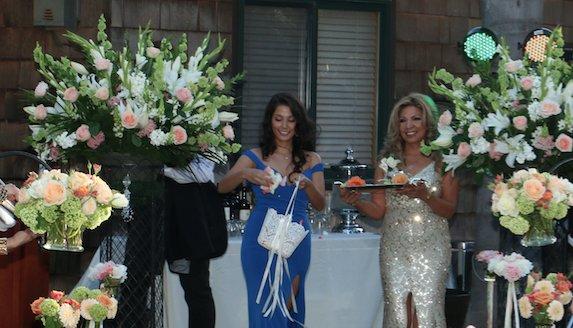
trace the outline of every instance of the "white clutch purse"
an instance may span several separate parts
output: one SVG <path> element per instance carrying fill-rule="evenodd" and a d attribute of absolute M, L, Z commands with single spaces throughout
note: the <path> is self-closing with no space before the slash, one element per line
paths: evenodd
<path fill-rule="evenodd" d="M 292 221 L 292 217 L 294 209 L 294 205 L 300 181 L 297 181 L 293 192 L 284 214 L 278 214 L 276 210 L 271 208 L 268 209 L 261 229 L 257 240 L 260 245 L 269 250 L 267 263 L 260 285 L 256 301 L 258 304 L 261 300 L 263 289 L 267 281 L 269 282 L 269 294 L 264 304 L 262 312 L 265 317 L 272 315 L 277 307 L 281 310 L 282 314 L 290 320 L 295 321 L 290 314 L 280 287 L 283 280 L 283 271 L 289 277 L 286 281 L 290 280 L 290 275 L 287 260 L 309 232 L 300 224 Z M 272 279 L 270 276 L 271 266 L 275 255 L 277 258 Z M 294 299 L 294 294 L 291 287 L 291 294 L 293 309 L 297 313 L 296 301 Z"/>

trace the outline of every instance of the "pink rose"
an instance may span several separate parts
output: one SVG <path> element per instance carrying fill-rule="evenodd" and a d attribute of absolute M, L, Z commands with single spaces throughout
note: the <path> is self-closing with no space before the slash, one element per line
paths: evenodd
<path fill-rule="evenodd" d="M 65 100 L 69 101 L 73 103 L 74 102 L 78 99 L 79 94 L 78 90 L 74 87 L 69 87 L 71 88 L 67 88 L 63 93 L 64 100 Z"/>
<path fill-rule="evenodd" d="M 544 185 L 537 179 L 533 178 L 525 181 L 523 185 L 524 194 L 530 199 L 534 201 L 536 201 L 542 198 L 545 193 L 546 189 Z"/>
<path fill-rule="evenodd" d="M 185 88 L 180 88 L 176 90 L 176 96 L 178 100 L 184 103 L 188 103 L 188 102 L 192 101 L 193 98 L 191 92 L 188 88 L 184 87 Z"/>
<path fill-rule="evenodd" d="M 223 80 L 218 76 L 214 79 L 216 86 L 216 88 L 220 91 L 224 90 L 225 86 L 225 84 Z"/>
<path fill-rule="evenodd" d="M 76 139 L 83 142 L 87 141 L 91 136 L 88 125 L 84 124 L 81 124 L 76 131 Z"/>
<path fill-rule="evenodd" d="M 519 280 L 522 274 L 521 270 L 515 265 L 511 263 L 510 263 L 506 265 L 504 274 L 503 275 L 508 281 L 513 282 Z"/>
<path fill-rule="evenodd" d="M 524 66 L 521 60 L 513 60 L 515 61 L 510 61 L 505 64 L 505 70 L 509 73 L 515 73 Z"/>
<path fill-rule="evenodd" d="M 100 71 L 105 70 L 109 70 L 112 66 L 111 62 L 107 59 L 103 58 L 97 58 L 94 63 L 95 64 L 95 68 Z"/>
<path fill-rule="evenodd" d="M 226 139 L 230 140 L 234 140 L 235 136 L 233 128 L 229 125 L 225 125 L 222 129 L 223 135 Z"/>
<path fill-rule="evenodd" d="M 481 78 L 479 74 L 474 74 L 466 81 L 465 85 L 469 87 L 475 87 L 481 83 L 482 82 Z"/>
<path fill-rule="evenodd" d="M 468 136 L 471 138 L 477 138 L 483 136 L 484 132 L 484 130 L 480 123 L 474 122 L 470 124 L 470 125 L 468 128 Z"/>
<path fill-rule="evenodd" d="M 526 130 L 528 122 L 527 118 L 524 116 L 517 116 L 512 119 L 514 127 L 519 130 L 522 131 Z"/>
<path fill-rule="evenodd" d="M 44 120 L 47 116 L 47 111 L 44 105 L 41 104 L 35 107 L 34 115 L 34 118 L 37 120 Z"/>
<path fill-rule="evenodd" d="M 548 136 L 544 137 L 540 136 L 537 136 L 533 141 L 532 146 L 537 149 L 548 151 L 552 150 L 555 146 L 555 142 L 553 140 L 553 136 Z"/>
<path fill-rule="evenodd" d="M 41 297 L 32 302 L 32 303 L 30 306 L 33 313 L 37 315 L 41 315 L 42 314 L 41 307 L 42 302 L 46 299 L 43 297 Z"/>
<path fill-rule="evenodd" d="M 101 87 L 96 90 L 95 95 L 96 98 L 103 101 L 107 100 L 109 97 L 109 89 L 106 87 Z"/>
<path fill-rule="evenodd" d="M 126 110 L 121 114 L 121 118 L 122 126 L 127 129 L 133 129 L 137 127 L 138 123 L 138 117 L 130 110 Z"/>
<path fill-rule="evenodd" d="M 573 150 L 573 139 L 567 135 L 562 133 L 557 138 L 555 142 L 555 144 L 556 148 L 562 152 L 572 152 Z"/>
<path fill-rule="evenodd" d="M 185 129 L 178 125 L 177 125 L 173 127 L 172 126 L 171 132 L 173 136 L 173 143 L 176 145 L 180 145 L 186 142 L 188 137 L 187 138 L 187 133 Z"/>
<path fill-rule="evenodd" d="M 59 302 L 62 298 L 64 296 L 64 292 L 56 290 L 52 290 L 49 294 L 49 296 L 50 298 L 55 300 Z"/>
<path fill-rule="evenodd" d="M 480 252 L 476 255 L 476 260 L 480 262 L 489 263 L 492 259 L 500 257 L 502 257 L 502 253 L 498 252 L 500 251 L 489 250 L 485 250 Z"/>
<path fill-rule="evenodd" d="M 48 84 L 42 81 L 40 82 L 39 82 L 34 91 L 34 95 L 37 97 L 42 97 L 46 95 L 48 88 Z"/>
<path fill-rule="evenodd" d="M 502 153 L 497 151 L 496 149 L 496 145 L 495 141 L 491 143 L 490 144 L 488 153 L 489 157 L 495 161 L 499 161 L 503 155 Z"/>
<path fill-rule="evenodd" d="M 457 151 L 457 155 L 458 155 L 463 158 L 467 158 L 471 153 L 471 147 L 468 143 L 464 142 L 463 142 L 459 144 Z"/>
<path fill-rule="evenodd" d="M 160 49 L 159 49 L 155 47 L 147 47 L 146 50 L 146 55 L 150 58 L 156 58 L 160 53 Z"/>
<path fill-rule="evenodd" d="M 450 124 L 452 120 L 452 114 L 450 111 L 446 110 L 440 116 L 438 122 L 438 124 L 441 128 Z"/>
<path fill-rule="evenodd" d="M 137 134 L 140 138 L 149 136 L 153 130 L 155 130 L 157 126 L 153 120 L 148 120 L 148 121 L 144 128 L 140 130 Z"/>
<path fill-rule="evenodd" d="M 534 80 L 531 76 L 527 76 L 522 78 L 521 77 L 520 83 L 523 90 L 527 91 L 532 89 L 534 84 Z"/>
<path fill-rule="evenodd" d="M 561 108 L 560 108 L 558 103 L 552 100 L 546 99 L 540 103 L 539 113 L 541 117 L 546 118 L 561 113 Z"/>
<path fill-rule="evenodd" d="M 105 137 L 104 133 L 100 131 L 95 137 L 91 137 L 87 142 L 87 146 L 92 149 L 96 149 L 105 141 Z"/>

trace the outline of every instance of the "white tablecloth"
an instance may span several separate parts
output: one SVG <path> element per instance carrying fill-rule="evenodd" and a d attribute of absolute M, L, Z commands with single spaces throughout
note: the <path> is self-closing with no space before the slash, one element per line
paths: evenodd
<path fill-rule="evenodd" d="M 382 316 L 383 304 L 378 255 L 380 235 L 366 233 L 361 235 L 330 234 L 321 236 L 312 235 L 311 262 L 305 286 L 306 298 L 306 319 L 305 326 L 318 328 L 322 327 L 337 328 L 357 327 L 362 328 L 374 327 L 378 328 L 382 327 Z M 212 290 L 216 308 L 216 328 L 238 327 L 248 327 L 248 321 L 246 287 L 241 267 L 240 256 L 241 238 L 231 238 L 226 254 L 220 258 L 211 261 L 210 269 Z M 177 275 L 171 273 L 165 266 L 164 275 L 164 290 L 165 320 L 167 328 L 188 328 L 188 313 L 181 286 Z"/>

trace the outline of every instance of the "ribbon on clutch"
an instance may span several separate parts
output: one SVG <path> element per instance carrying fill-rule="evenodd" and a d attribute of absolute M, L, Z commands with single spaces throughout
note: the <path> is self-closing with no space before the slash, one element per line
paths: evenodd
<path fill-rule="evenodd" d="M 278 306 L 284 316 L 291 321 L 296 322 L 291 316 L 288 310 L 284 295 L 280 287 L 283 281 L 283 274 L 285 271 L 290 282 L 290 274 L 287 260 L 309 232 L 300 224 L 292 221 L 294 209 L 294 204 L 299 187 L 300 180 L 296 180 L 295 187 L 284 214 L 278 214 L 276 210 L 271 208 L 268 209 L 257 240 L 260 245 L 269 250 L 267 263 L 261 281 L 256 300 L 258 305 L 261 300 L 263 290 L 268 280 L 269 286 L 269 294 L 264 304 L 262 312 L 265 317 L 272 316 Z M 291 284 L 291 300 L 294 312 L 298 313 L 294 296 Z M 270 274 L 272 262 L 276 256 L 275 267 L 272 280 Z M 301 322 L 297 322 L 302 326 Z"/>
<path fill-rule="evenodd" d="M 515 327 L 520 328 L 519 315 L 518 305 L 515 287 L 515 283 L 511 280 L 508 284 L 507 296 L 506 301 L 506 310 L 505 315 L 504 328 L 511 328 L 511 313 L 513 307 Z"/>

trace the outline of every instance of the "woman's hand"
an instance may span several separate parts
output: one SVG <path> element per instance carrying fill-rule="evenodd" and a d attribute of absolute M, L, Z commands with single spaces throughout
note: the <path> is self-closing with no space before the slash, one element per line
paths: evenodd
<path fill-rule="evenodd" d="M 342 201 L 348 204 L 353 206 L 361 199 L 362 193 L 355 191 L 349 191 L 348 189 L 344 188 L 338 187 L 340 192 L 340 197 Z"/>
<path fill-rule="evenodd" d="M 428 199 L 431 194 L 426 185 L 423 181 L 419 181 L 413 184 L 408 184 L 406 185 L 402 188 L 396 189 L 396 193 L 407 196 L 411 198 L 426 199 Z"/>
<path fill-rule="evenodd" d="M 301 173 L 292 173 L 289 177 L 292 183 L 296 183 L 296 181 L 300 179 L 299 185 L 299 189 L 304 189 L 311 185 L 312 185 L 312 181 L 303 174 Z"/>
<path fill-rule="evenodd" d="M 263 170 L 251 168 L 247 168 L 246 170 L 245 168 L 243 175 L 245 180 L 246 180 L 256 185 L 265 186 L 270 187 L 273 183 L 273 181 L 271 175 Z"/>
<path fill-rule="evenodd" d="M 7 199 L 15 203 L 16 201 L 17 203 L 17 197 L 19 193 L 19 189 L 15 186 L 16 185 L 10 184 L 5 185 L 5 186 L 7 193 Z"/>

